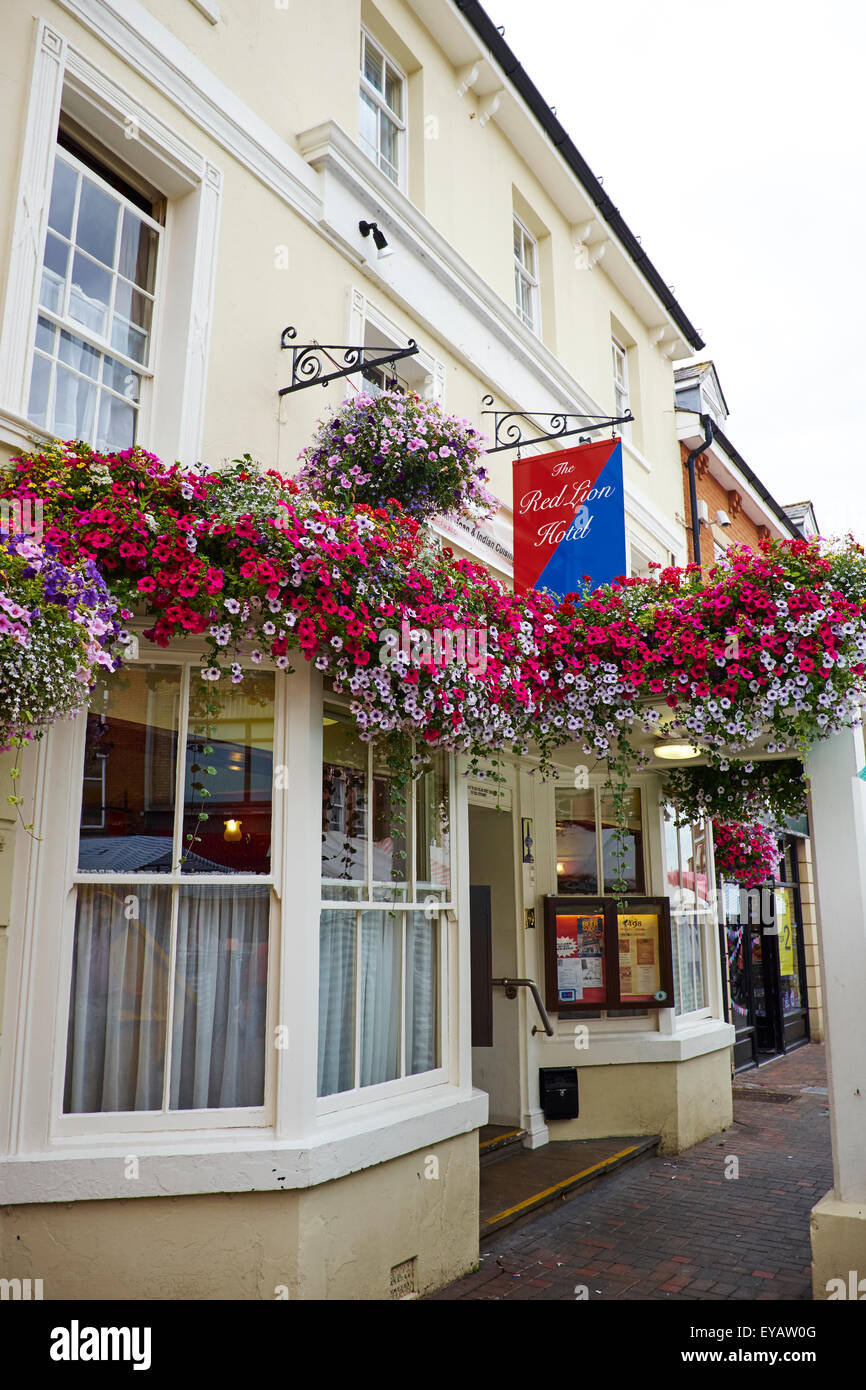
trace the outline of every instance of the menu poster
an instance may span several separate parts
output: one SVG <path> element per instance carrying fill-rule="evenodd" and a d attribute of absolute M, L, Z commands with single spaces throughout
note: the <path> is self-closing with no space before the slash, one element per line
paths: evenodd
<path fill-rule="evenodd" d="M 602 913 L 580 914 L 556 912 L 557 996 L 561 1004 L 591 1003 L 603 1003 L 605 998 L 604 954 L 604 917 Z"/>
<path fill-rule="evenodd" d="M 617 916 L 619 963 L 619 990 L 621 1003 L 644 1002 L 654 999 L 661 987 L 661 972 L 659 930 L 659 914 L 655 912 L 619 912 Z"/>

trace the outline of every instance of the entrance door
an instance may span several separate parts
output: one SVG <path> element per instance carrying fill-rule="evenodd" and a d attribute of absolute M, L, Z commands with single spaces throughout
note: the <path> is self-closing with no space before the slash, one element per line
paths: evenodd
<path fill-rule="evenodd" d="M 495 1125 L 521 1126 L 520 1005 L 518 999 L 509 999 L 502 987 L 490 989 L 489 979 L 521 975 L 518 963 L 513 812 L 469 804 L 469 833 L 473 1026 L 473 1084 L 489 1094 L 489 1123 Z"/>
<path fill-rule="evenodd" d="M 724 945 L 727 959 L 732 1019 L 736 1029 L 734 1064 L 736 1070 L 756 1065 L 808 1040 L 808 1009 L 806 997 L 801 924 L 794 851 L 788 843 L 780 872 L 786 876 L 760 890 L 773 896 L 775 915 L 774 930 L 743 920 L 742 896 L 736 884 L 723 884 L 725 910 Z"/>

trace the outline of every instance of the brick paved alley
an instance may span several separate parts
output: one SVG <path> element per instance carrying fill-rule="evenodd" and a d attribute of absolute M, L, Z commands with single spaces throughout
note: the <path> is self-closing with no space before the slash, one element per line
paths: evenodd
<path fill-rule="evenodd" d="M 809 1221 L 811 1207 L 833 1185 L 823 1045 L 810 1045 L 735 1078 L 734 1125 L 680 1155 L 644 1157 L 539 1217 L 482 1241 L 480 1269 L 432 1296 L 437 1299 L 574 1300 L 576 1286 L 585 1284 L 590 1299 L 764 1300 L 811 1299 Z M 739 1159 L 739 1177 L 724 1177 L 729 1155 Z"/>

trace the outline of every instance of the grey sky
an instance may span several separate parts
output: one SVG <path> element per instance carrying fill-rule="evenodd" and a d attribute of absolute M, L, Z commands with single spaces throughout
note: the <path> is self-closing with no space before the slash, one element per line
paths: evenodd
<path fill-rule="evenodd" d="M 865 0 L 690 0 L 532 0 L 487 0 L 486 9 L 559 117 L 707 343 L 731 409 L 725 432 L 780 503 L 812 498 L 823 534 L 854 532 L 866 541 L 866 456 L 862 433 L 866 386 L 866 122 L 864 118 Z"/>

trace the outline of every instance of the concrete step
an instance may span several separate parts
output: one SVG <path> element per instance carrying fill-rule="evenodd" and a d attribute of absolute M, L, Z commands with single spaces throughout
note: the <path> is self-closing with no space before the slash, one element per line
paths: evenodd
<path fill-rule="evenodd" d="M 480 1229 L 482 1248 L 484 1239 L 504 1227 L 530 1219 L 542 1211 L 569 1199 L 576 1192 L 597 1182 L 624 1165 L 658 1151 L 659 1136 L 617 1137 L 597 1140 L 554 1141 L 536 1150 L 512 1148 L 503 1155 L 503 1161 L 482 1168 L 480 1179 Z"/>
<path fill-rule="evenodd" d="M 528 1132 L 516 1125 L 486 1125 L 479 1131 L 479 1164 L 483 1168 L 503 1159 L 516 1149 L 522 1149 L 522 1142 Z"/>

